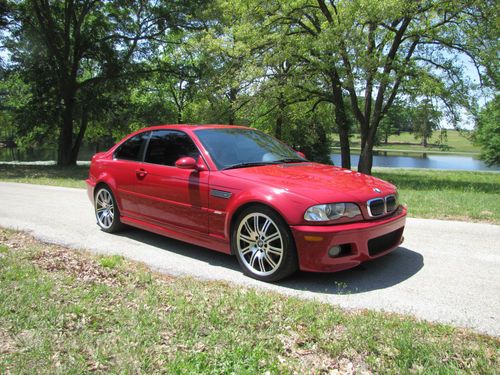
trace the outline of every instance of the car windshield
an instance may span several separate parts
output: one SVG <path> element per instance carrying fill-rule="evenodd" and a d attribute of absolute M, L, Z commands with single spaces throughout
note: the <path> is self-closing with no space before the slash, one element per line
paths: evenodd
<path fill-rule="evenodd" d="M 240 128 L 212 128 L 208 129 L 195 130 L 195 133 L 206 149 L 219 170 L 222 169 L 239 168 L 271 164 L 284 163 L 301 162 L 306 160 L 301 157 L 292 149 L 288 146 L 274 138 L 262 132 L 250 129 Z"/>

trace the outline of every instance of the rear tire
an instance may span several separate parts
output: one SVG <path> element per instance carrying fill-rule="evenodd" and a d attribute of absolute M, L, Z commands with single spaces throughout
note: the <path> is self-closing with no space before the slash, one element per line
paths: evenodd
<path fill-rule="evenodd" d="M 253 206 L 245 209 L 238 215 L 231 236 L 231 247 L 246 275 L 259 280 L 269 282 L 280 280 L 294 273 L 298 268 L 298 260 L 293 237 L 287 224 L 279 214 L 265 206 Z"/>
<path fill-rule="evenodd" d="M 120 213 L 116 201 L 110 188 L 106 186 L 101 186 L 97 191 L 95 195 L 94 204 L 95 212 L 97 223 L 101 229 L 103 231 L 107 233 L 114 233 L 123 229 L 123 225 L 120 220 Z"/>

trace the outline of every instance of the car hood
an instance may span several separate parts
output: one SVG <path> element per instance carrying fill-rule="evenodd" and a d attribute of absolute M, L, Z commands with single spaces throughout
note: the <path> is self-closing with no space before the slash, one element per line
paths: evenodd
<path fill-rule="evenodd" d="M 308 162 L 306 163 L 292 163 L 234 169 L 223 171 L 226 175 L 247 180 L 257 186 L 262 184 L 286 190 L 309 198 L 319 203 L 342 202 L 365 202 L 370 199 L 394 193 L 396 190 L 395 186 L 387 182 L 371 176 L 341 168 L 322 164 Z"/>

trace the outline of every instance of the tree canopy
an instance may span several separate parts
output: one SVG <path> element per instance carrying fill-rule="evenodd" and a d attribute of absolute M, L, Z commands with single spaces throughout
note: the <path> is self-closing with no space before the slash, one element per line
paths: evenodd
<path fill-rule="evenodd" d="M 17 124 L 16 136 L 34 139 L 57 138 L 58 164 L 74 164 L 83 140 L 95 140 L 105 136 L 116 138 L 132 129 L 158 123 L 223 123 L 256 126 L 274 135 L 318 160 L 329 161 L 330 141 L 338 133 L 343 167 L 351 168 L 350 136 L 358 134 L 362 142 L 358 170 L 371 173 L 374 146 L 381 137 L 419 122 L 423 143 L 441 117 L 458 127 L 463 112 L 476 113 L 477 95 L 490 96 L 498 89 L 498 5 L 490 0 L 382 0 L 270 0 L 188 0 L 160 1 L 25 0 L 0 2 L 0 27 L 4 27 L 3 44 L 8 51 L 7 80 L 17 80 L 24 90 L 9 94 L 18 98 L 10 119 Z M 410 119 L 404 114 L 407 107 L 415 108 Z"/>

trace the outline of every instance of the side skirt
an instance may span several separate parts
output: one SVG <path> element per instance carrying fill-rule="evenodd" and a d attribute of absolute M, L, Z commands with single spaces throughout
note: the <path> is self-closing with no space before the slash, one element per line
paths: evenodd
<path fill-rule="evenodd" d="M 168 228 L 156 225 L 125 216 L 120 217 L 121 222 L 128 225 L 174 239 L 186 242 L 203 247 L 218 251 L 223 253 L 230 254 L 230 244 L 219 237 L 204 233 L 198 233 L 190 231 L 189 233 L 172 228 Z"/>

